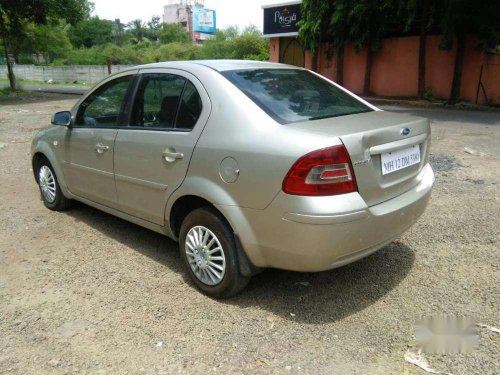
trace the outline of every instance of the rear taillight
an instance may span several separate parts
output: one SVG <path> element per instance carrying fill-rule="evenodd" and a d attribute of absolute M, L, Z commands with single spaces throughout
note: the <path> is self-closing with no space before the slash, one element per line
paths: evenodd
<path fill-rule="evenodd" d="M 284 179 L 282 187 L 284 192 L 288 194 L 312 196 L 322 196 L 343 194 L 357 191 L 357 186 L 351 162 L 347 151 L 344 145 L 340 145 L 311 152 L 300 158 L 292 167 Z"/>

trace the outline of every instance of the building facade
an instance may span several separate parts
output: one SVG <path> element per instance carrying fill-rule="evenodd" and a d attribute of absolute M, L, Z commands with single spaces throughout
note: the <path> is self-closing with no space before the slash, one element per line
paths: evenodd
<path fill-rule="evenodd" d="M 204 40 L 209 39 L 216 30 L 216 25 L 215 12 L 216 11 L 204 8 L 205 4 L 205 0 L 167 0 L 167 5 L 164 6 L 163 21 L 166 24 L 177 24 L 183 27 L 190 34 L 193 41 L 196 42 L 201 42 Z"/>

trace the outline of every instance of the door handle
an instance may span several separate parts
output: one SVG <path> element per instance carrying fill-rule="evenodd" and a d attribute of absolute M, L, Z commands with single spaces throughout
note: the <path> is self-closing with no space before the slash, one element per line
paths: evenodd
<path fill-rule="evenodd" d="M 177 152 L 175 150 L 171 150 L 167 149 L 167 150 L 162 153 L 164 160 L 170 163 L 174 162 L 177 160 L 183 159 L 184 155 L 183 153 Z"/>
<path fill-rule="evenodd" d="M 97 143 L 99 144 L 96 144 L 95 148 L 98 154 L 102 154 L 107 151 L 109 150 L 109 146 L 105 145 L 101 143 Z"/>

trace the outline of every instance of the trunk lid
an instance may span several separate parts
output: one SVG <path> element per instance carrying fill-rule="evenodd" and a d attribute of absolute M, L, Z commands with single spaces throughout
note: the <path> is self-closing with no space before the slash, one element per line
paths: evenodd
<path fill-rule="evenodd" d="M 337 136 L 344 144 L 350 156 L 358 187 L 358 191 L 369 206 L 384 202 L 409 190 L 419 182 L 419 173 L 428 161 L 430 133 L 429 121 L 423 118 L 380 111 L 367 112 L 367 113 L 297 123 L 286 125 L 294 128 L 323 135 L 328 137 Z M 410 149 L 414 153 L 419 151 L 420 161 L 414 164 L 392 172 L 383 174 L 382 169 L 382 154 L 385 162 Z M 409 134 L 402 130 L 408 128 Z"/>

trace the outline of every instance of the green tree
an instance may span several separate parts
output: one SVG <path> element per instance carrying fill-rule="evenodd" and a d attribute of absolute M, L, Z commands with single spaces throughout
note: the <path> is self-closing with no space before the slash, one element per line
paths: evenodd
<path fill-rule="evenodd" d="M 142 21 L 143 20 L 137 19 L 131 22 L 127 25 L 128 29 L 128 33 L 133 37 L 132 41 L 133 43 L 137 43 L 142 42 L 144 38 L 145 38 L 147 33 L 146 28 Z"/>
<path fill-rule="evenodd" d="M 152 16 L 151 20 L 147 22 L 148 29 L 147 36 L 150 40 L 154 41 L 158 41 L 159 39 L 159 33 L 162 28 L 162 25 L 160 16 L 154 15 L 156 16 Z"/>
<path fill-rule="evenodd" d="M 125 41 L 125 37 L 124 24 L 121 23 L 120 19 L 115 19 L 112 23 L 112 35 L 114 44 L 115 44 L 119 46 L 123 45 Z"/>
<path fill-rule="evenodd" d="M 225 34 L 222 30 L 218 30 L 213 36 L 212 38 L 204 41 L 198 54 L 198 58 L 207 59 L 216 59 L 231 58 L 232 54 L 231 47 L 229 46 L 229 42 Z"/>
<path fill-rule="evenodd" d="M 153 48 L 150 48 L 144 51 L 145 56 L 149 62 L 156 61 L 188 60 L 196 58 L 196 54 L 200 49 L 200 47 L 192 43 L 184 43 L 174 42 L 167 44 L 162 44 Z"/>
<path fill-rule="evenodd" d="M 87 48 L 98 45 L 102 45 L 113 41 L 113 24 L 110 20 L 100 19 L 97 15 L 88 19 L 82 21 L 71 27 L 69 33 L 69 37 L 72 44 L 77 48 L 85 47 Z"/>
<path fill-rule="evenodd" d="M 19 63 L 24 60 L 31 61 L 31 54 L 43 54 L 47 63 L 49 62 L 50 58 L 60 55 L 61 56 L 73 47 L 68 38 L 67 31 L 68 25 L 63 21 L 60 22 L 52 21 L 46 24 L 36 24 L 32 22 L 25 22 L 20 29 L 19 33 L 9 40 L 11 47 L 9 52 L 13 55 L 15 61 Z"/>
<path fill-rule="evenodd" d="M 426 86 L 425 82 L 426 66 L 427 35 L 429 30 L 435 23 L 434 21 L 440 0 L 407 0 L 409 1 L 399 3 L 398 16 L 401 19 L 405 21 L 404 31 L 411 32 L 417 31 L 419 36 L 418 70 L 418 89 L 417 94 L 419 98 L 424 98 L 425 90 Z"/>
<path fill-rule="evenodd" d="M 239 29 L 237 25 L 230 25 L 225 28 L 221 30 L 220 31 L 225 39 L 231 39 L 236 37 L 240 34 Z"/>
<path fill-rule="evenodd" d="M 236 26 L 231 26 L 217 31 L 212 38 L 205 41 L 197 53 L 197 58 L 212 59 L 240 59 L 269 60 L 269 47 L 268 40 L 263 38 L 259 30 L 253 26 L 247 26 L 241 34 Z"/>
<path fill-rule="evenodd" d="M 311 50 L 313 58 L 313 70 L 317 69 L 317 51 L 321 42 L 332 41 L 338 53 L 337 76 L 341 83 L 343 79 L 343 60 L 344 46 L 348 41 L 352 42 L 358 52 L 365 48 L 367 54 L 366 59 L 363 92 L 366 96 L 370 91 L 373 54 L 380 50 L 382 43 L 382 38 L 389 29 L 394 29 L 394 25 L 398 25 L 396 14 L 398 9 L 396 0 L 336 0 L 332 1 L 312 0 L 304 0 L 301 7 L 302 19 L 299 23 L 299 37 L 303 46 Z"/>
<path fill-rule="evenodd" d="M 262 36 L 262 34 L 258 27 L 257 26 L 253 24 L 248 24 L 250 25 L 245 26 L 242 32 L 242 34 L 256 34 Z"/>
<path fill-rule="evenodd" d="M 224 29 L 218 29 L 211 39 L 205 40 L 202 46 L 200 53 L 198 54 L 199 58 L 208 59 L 216 59 L 233 58 L 233 54 L 232 47 L 230 44 L 230 40 L 238 35 L 238 28 L 234 26 L 230 26 Z"/>
<path fill-rule="evenodd" d="M 269 48 L 268 39 L 264 39 L 258 29 L 250 27 L 250 28 L 247 27 L 241 34 L 229 40 L 229 49 L 231 52 L 231 58 L 238 59 L 261 60 L 269 60 Z"/>
<path fill-rule="evenodd" d="M 334 5 L 328 25 L 327 30 L 327 39 L 333 43 L 337 55 L 336 74 L 336 79 L 339 84 L 343 85 L 344 57 L 344 51 L 346 43 L 349 41 L 349 12 L 351 12 L 353 0 L 336 0 Z"/>
<path fill-rule="evenodd" d="M 365 73 L 363 89 L 363 94 L 367 96 L 370 92 L 372 63 L 374 54 L 382 48 L 382 39 L 389 29 L 394 29 L 394 24 L 398 22 L 396 15 L 397 11 L 397 7 L 394 0 L 356 0 L 352 8 L 349 13 L 348 20 L 350 27 L 350 38 L 358 51 L 366 47 L 366 54 Z"/>
<path fill-rule="evenodd" d="M 442 39 L 441 47 L 447 49 L 451 48 L 454 42 L 456 45 L 456 55 L 454 67 L 453 78 L 449 101 L 454 104 L 460 99 L 461 81 L 466 48 L 467 36 L 473 36 L 479 43 L 478 47 L 496 47 L 500 39 L 500 2 L 497 0 L 483 0 L 479 1 L 467 0 L 442 0 L 443 7 L 441 25 L 443 38 Z"/>
<path fill-rule="evenodd" d="M 58 25 L 44 24 L 46 25 L 37 25 L 33 23 L 29 24 L 26 28 L 27 35 L 26 44 L 23 48 L 24 52 L 41 53 L 46 57 L 50 55 L 60 56 L 64 56 L 67 52 L 71 50 L 72 46 L 67 34 L 66 25 L 62 22 Z"/>
<path fill-rule="evenodd" d="M 164 44 L 176 42 L 183 43 L 187 43 L 191 42 L 191 38 L 189 32 L 185 30 L 185 28 L 178 24 L 163 24 L 162 28 L 158 31 L 158 35 L 160 42 Z"/>
<path fill-rule="evenodd" d="M 328 20 L 331 16 L 334 8 L 334 2 L 330 1 L 314 0 L 303 0 L 301 7 L 301 19 L 298 24 L 299 28 L 299 39 L 303 48 L 311 50 L 312 56 L 312 70 L 317 71 L 317 52 L 322 41 L 325 40 L 325 35 L 327 30 Z"/>
<path fill-rule="evenodd" d="M 91 4 L 86 0 L 3 0 L 0 4 L 0 36 L 2 39 L 4 52 L 7 62 L 8 73 L 11 90 L 16 88 L 15 78 L 9 58 L 9 54 L 12 48 L 12 44 L 16 39 L 16 35 L 25 30 L 26 25 L 31 22 L 37 24 L 47 24 L 52 20 L 63 19 L 72 24 L 76 23 L 82 19 L 87 18 L 91 9 Z"/>

